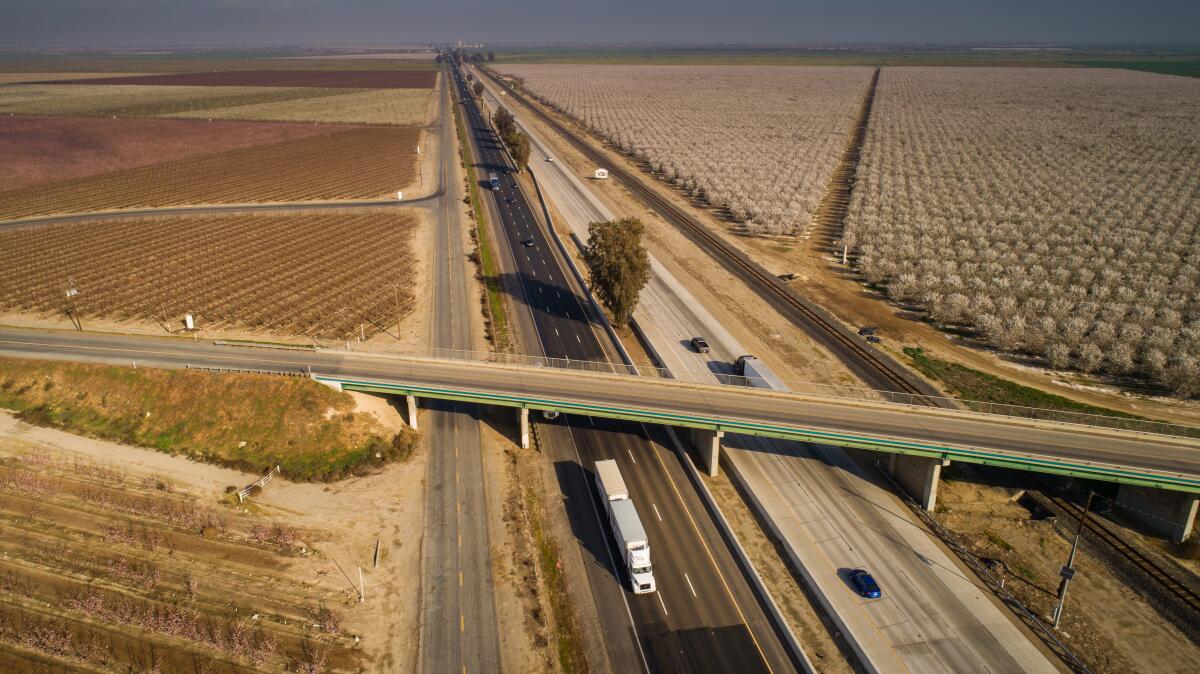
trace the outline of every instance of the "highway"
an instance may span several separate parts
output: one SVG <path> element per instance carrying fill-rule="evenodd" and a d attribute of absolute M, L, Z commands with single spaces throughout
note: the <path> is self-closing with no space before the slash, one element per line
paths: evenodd
<path fill-rule="evenodd" d="M 659 428 L 652 434 L 643 425 L 567 416 L 545 432 L 547 450 L 555 464 L 587 567 L 614 672 L 646 668 L 652 671 L 791 671 L 795 666 L 713 525 L 693 489 L 668 436 Z M 516 312 L 527 352 L 574 360 L 601 361 L 612 359 L 607 335 L 571 276 L 516 181 L 503 171 L 510 166 L 497 138 L 481 114 L 464 81 L 459 85 L 483 173 L 501 174 L 501 189 L 493 191 L 497 234 L 506 245 Z M 658 593 L 636 597 L 623 589 L 623 570 L 616 566 L 592 500 L 590 468 L 599 459 L 616 459 L 626 478 L 650 538 Z M 637 640 L 628 645 L 629 620 Z M 623 629 L 616 629 L 622 617 L 627 621 Z M 612 599 L 621 596 L 623 607 Z"/>
<path fill-rule="evenodd" d="M 498 671 L 501 667 L 499 630 L 495 608 L 482 459 L 479 406 L 468 403 L 438 400 L 426 406 L 424 415 L 429 451 L 425 484 L 424 532 L 422 537 L 421 610 L 419 653 L 421 671 L 431 674 L 452 670 L 464 673 Z M 465 275 L 468 262 L 463 246 L 461 187 L 453 169 L 458 164 L 450 69 L 443 66 L 439 105 L 437 216 L 433 262 L 433 293 L 430 346 L 434 349 L 469 350 L 473 348 L 471 314 L 479 310 L 476 297 L 468 296 Z"/>
<path fill-rule="evenodd" d="M 991 600 L 989 590 L 965 578 L 947 552 L 930 539 L 906 508 L 837 447 L 748 436 L 729 436 L 726 441 L 725 462 L 749 492 L 794 562 L 843 630 L 849 633 L 861 660 L 882 671 L 962 671 L 982 666 L 992 671 L 1046 671 L 1054 668 Z M 676 378 L 716 384 L 714 373 L 729 374 L 737 357 L 748 352 L 652 254 L 651 274 L 632 319 L 658 361 Z M 556 154 L 529 123 L 530 113 L 509 96 L 499 97 L 497 84 L 485 77 L 490 101 L 509 110 L 531 138 L 534 160 L 531 167 L 543 191 L 578 238 L 585 241 L 588 222 L 615 217 L 574 172 L 581 170 L 562 159 L 549 163 L 543 158 Z M 852 568 L 869 568 L 887 590 L 885 598 L 863 601 L 849 587 L 844 574 Z M 698 354 L 687 342 L 695 335 L 705 336 L 712 350 Z"/>

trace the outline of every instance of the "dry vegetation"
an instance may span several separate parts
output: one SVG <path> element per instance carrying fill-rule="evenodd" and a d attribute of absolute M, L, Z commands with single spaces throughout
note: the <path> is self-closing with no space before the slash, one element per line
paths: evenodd
<path fill-rule="evenodd" d="M 331 97 L 320 97 L 209 108 L 172 114 L 170 117 L 220 119 L 254 121 L 285 121 L 405 126 L 425 123 L 432 90 L 411 88 L 407 89 L 375 89 L 351 92 Z"/>
<path fill-rule="evenodd" d="M 685 191 L 716 206 L 728 208 L 729 215 L 755 234 L 794 234 L 803 231 L 814 214 L 845 143 L 872 73 L 869 68 L 745 66 L 653 66 L 503 65 L 496 70 L 522 79 L 524 86 L 550 107 L 560 110 Z"/>
<path fill-rule="evenodd" d="M 90 671 L 184 672 L 303 671 L 355 670 L 360 662 L 351 638 L 340 631 L 340 611 L 324 604 L 329 592 L 281 576 L 280 565 L 304 548 L 299 532 L 287 525 L 231 517 L 176 490 L 169 479 L 131 478 L 124 469 L 35 452 L 0 459 L 0 521 L 6 531 L 0 542 L 0 662 L 7 671 L 36 671 L 31 662 L 45 662 L 47 672 L 82 667 Z"/>
<path fill-rule="evenodd" d="M 269 215 L 187 216 L 38 226 L 0 232 L 0 307 L 14 312 L 122 320 L 156 321 L 169 330 L 179 329 L 184 314 L 191 313 L 203 329 L 233 328 L 335 339 L 353 339 L 395 329 L 397 322 L 413 310 L 417 271 L 411 239 L 418 220 L 408 212 L 374 210 L 357 212 Z M 74 287 L 78 294 L 68 300 L 66 288 Z"/>
<path fill-rule="evenodd" d="M 321 136 L 223 152 L 104 174 L 0 192 L 0 220 L 40 215 L 191 204 L 209 204 L 382 198 L 409 184 L 417 176 L 415 147 L 420 135 L 419 129 L 374 127 L 345 130 Z"/>
<path fill-rule="evenodd" d="M 433 88 L 438 74 L 435 69 L 419 70 L 412 69 L 394 70 L 375 69 L 371 70 L 331 69 L 314 70 L 277 68 L 264 70 L 244 69 L 112 77 L 99 79 L 89 78 L 79 81 L 90 84 L 174 86 L 297 87 L 386 88 Z"/>
<path fill-rule="evenodd" d="M 0 113 L 44 115 L 123 117 L 152 117 L 245 105 L 265 104 L 340 96 L 358 90 L 337 88 L 283 87 L 142 86 L 134 85 L 47 84 L 13 84 L 0 87 Z"/>
<path fill-rule="evenodd" d="M 1038 356 L 1052 367 L 1151 379 L 1185 396 L 1200 393 L 1200 263 L 1196 254 L 1200 233 L 1200 115 L 1200 81 L 1124 71 L 1065 70 L 890 68 L 883 70 L 844 236 L 858 253 L 857 266 L 868 282 L 885 285 L 892 300 L 924 310 L 935 323 L 976 332 L 996 348 Z"/>
<path fill-rule="evenodd" d="M 419 436 L 407 431 L 394 435 L 367 414 L 357 413 L 351 397 L 309 380 L 266 375 L 224 374 L 182 370 L 133 369 L 101 365 L 14 359 L 0 359 L 0 407 L 17 411 L 17 417 L 26 422 L 155 449 L 257 473 L 278 465 L 283 475 L 299 480 L 325 480 L 342 478 L 361 468 L 407 458 Z"/>
<path fill-rule="evenodd" d="M 294 124 L 255 124 L 231 122 L 215 123 L 173 120 L 0 116 L 0 156 L 5 158 L 0 164 L 0 185 L 9 190 L 51 181 L 77 178 L 218 152 L 332 133 L 340 130 L 335 127 Z"/>

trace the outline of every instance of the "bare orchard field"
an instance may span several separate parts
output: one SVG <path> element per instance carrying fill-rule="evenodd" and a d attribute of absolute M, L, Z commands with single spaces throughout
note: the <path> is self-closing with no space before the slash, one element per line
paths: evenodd
<path fill-rule="evenodd" d="M 437 78 L 437 70 L 304 70 L 298 69 L 286 70 L 275 69 L 271 70 L 234 70 L 93 78 L 81 79 L 80 83 L 100 85 L 202 86 L 363 88 L 432 88 Z M 73 81 L 56 80 L 67 85 Z"/>
<path fill-rule="evenodd" d="M 6 72 L 0 71 L 0 85 L 15 83 L 24 83 L 40 81 L 81 80 L 95 78 L 113 77 L 116 73 L 98 72 L 52 72 L 40 73 L 18 72 Z M 132 73 L 120 73 L 126 76 L 140 75 L 144 73 Z"/>
<path fill-rule="evenodd" d="M 304 87 L 240 87 L 102 85 L 80 84 L 41 83 L 37 84 L 12 84 L 0 86 L 0 113 L 43 115 L 70 115 L 112 117 L 151 117 L 237 106 L 273 103 L 338 96 L 354 90 Z"/>
<path fill-rule="evenodd" d="M 422 132 L 415 128 L 368 127 L 347 129 L 325 135 L 215 153 L 148 166 L 0 192 L 0 220 L 43 215 L 185 205 L 376 199 L 395 195 L 395 191 L 406 187 L 416 179 L 416 146 Z"/>
<path fill-rule="evenodd" d="M 724 209 L 749 232 L 757 234 L 795 234 L 804 231 L 812 218 L 842 152 L 873 71 L 867 67 L 503 65 L 494 68 L 500 73 L 519 77 L 532 94 L 640 161 L 678 187 Z"/>
<path fill-rule="evenodd" d="M 248 485 L 257 475 L 195 463 L 184 458 L 24 425 L 0 412 L 0 561 L 0 670 L 193 673 L 410 671 L 414 665 L 419 545 L 377 519 L 365 525 L 359 510 L 375 510 L 420 527 L 424 451 L 411 460 L 335 486 L 294 484 L 278 477 L 240 508 L 228 489 Z M 363 567 L 367 602 L 357 602 L 357 567 Z M 379 567 L 371 565 L 377 540 L 380 546 Z"/>
<path fill-rule="evenodd" d="M 156 323 L 169 332 L 181 330 L 184 314 L 191 314 L 206 334 L 224 329 L 245 330 L 268 336 L 276 334 L 340 340 L 385 333 L 395 335 L 397 323 L 412 314 L 424 293 L 425 262 L 419 261 L 412 242 L 419 219 L 412 212 L 367 210 L 357 212 L 163 217 L 37 226 L 0 232 L 0 307 L 9 312 L 61 317 Z M 78 294 L 65 296 L 70 286 Z"/>
<path fill-rule="evenodd" d="M 431 116 L 430 104 L 434 100 L 429 89 L 395 89 L 341 90 L 350 92 L 339 95 L 219 107 L 175 113 L 170 117 L 218 119 L 252 121 L 277 121 L 310 122 L 325 124 L 358 124 L 403 126 L 425 124 Z"/>
<path fill-rule="evenodd" d="M 0 184 L 10 189 L 145 166 L 212 153 L 275 143 L 337 132 L 339 127 L 305 125 L 227 122 L 211 123 L 188 120 L 116 119 L 57 117 L 0 116 L 0 155 L 5 158 L 0 164 Z"/>
<path fill-rule="evenodd" d="M 426 123 L 431 90 L 427 88 L 343 88 L 220 86 L 153 86 L 110 84 L 105 85 L 41 83 L 0 85 L 0 113 L 39 115 L 73 115 L 99 117 L 174 117 L 255 121 L 300 121 L 330 123 L 409 125 Z"/>
<path fill-rule="evenodd" d="M 1054 367 L 1153 381 L 1186 396 L 1200 393 L 1200 262 L 1196 255 L 1200 232 L 1200 80 L 1112 70 L 886 68 L 882 73 L 844 235 L 857 254 L 857 267 L 867 282 L 885 286 L 892 301 L 923 312 L 936 324 L 976 334 L 1000 351 L 1031 355 Z"/>

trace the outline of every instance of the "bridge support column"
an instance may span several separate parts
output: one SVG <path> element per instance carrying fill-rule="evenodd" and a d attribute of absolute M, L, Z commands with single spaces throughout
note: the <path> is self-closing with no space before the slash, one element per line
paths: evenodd
<path fill-rule="evenodd" d="M 1153 531 L 1178 543 L 1184 541 L 1192 534 L 1196 518 L 1200 495 L 1182 492 L 1121 484 L 1118 489 L 1117 502 L 1128 508 L 1127 512 Z"/>
<path fill-rule="evenodd" d="M 704 468 L 710 477 L 716 477 L 719 473 L 720 444 L 725 432 L 718 430 L 693 428 L 690 434 L 692 443 L 699 455 Z"/>
<path fill-rule="evenodd" d="M 928 511 L 935 510 L 938 486 L 942 467 L 949 465 L 949 460 L 899 454 L 890 454 L 888 462 L 888 471 L 900 486 L 919 502 L 922 508 Z"/>
<path fill-rule="evenodd" d="M 520 434 L 520 447 L 524 449 L 528 449 L 530 445 L 529 409 L 525 408 L 519 408 Z"/>
<path fill-rule="evenodd" d="M 413 431 L 418 430 L 417 411 L 417 398 L 412 395 L 406 395 L 407 410 L 408 418 L 408 424 Z"/>

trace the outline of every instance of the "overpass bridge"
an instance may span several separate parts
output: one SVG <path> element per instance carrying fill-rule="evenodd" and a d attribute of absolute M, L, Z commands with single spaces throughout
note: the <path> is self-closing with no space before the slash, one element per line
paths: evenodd
<path fill-rule="evenodd" d="M 718 468 L 720 436 L 726 433 L 756 435 L 859 448 L 886 453 L 901 484 L 931 508 L 941 465 L 951 460 L 1110 481 L 1122 485 L 1117 498 L 1153 516 L 1149 522 L 1170 522 L 1160 531 L 1180 541 L 1190 533 L 1200 490 L 1200 429 L 1141 422 L 1128 429 L 1091 426 L 1083 415 L 1068 423 L 930 407 L 913 400 L 910 404 L 839 397 L 839 393 L 780 393 L 742 386 L 695 383 L 622 373 L 585 371 L 598 364 L 533 359 L 527 364 L 492 362 L 505 356 L 489 354 L 482 358 L 457 352 L 428 356 L 372 356 L 339 350 L 255 348 L 181 339 L 0 328 L 0 355 L 181 368 L 194 367 L 303 373 L 334 387 L 409 396 L 413 405 L 420 396 L 517 408 L 526 425 L 530 409 L 630 420 L 688 428 L 710 473 Z"/>
<path fill-rule="evenodd" d="M 688 429 L 709 474 L 717 474 L 721 437 L 727 433 L 797 440 L 887 453 L 898 481 L 932 508 L 941 467 L 951 460 L 1108 481 L 1122 485 L 1122 498 L 1174 524 L 1163 532 L 1181 540 L 1190 533 L 1200 491 L 1200 440 L 1187 427 L 1173 427 L 1178 435 L 1007 416 L 884 401 L 838 399 L 825 396 L 768 391 L 761 389 L 523 365 L 427 358 L 388 358 L 389 374 L 370 378 L 314 373 L 315 380 L 340 389 L 408 396 L 410 407 L 423 397 L 510 407 L 519 409 L 523 442 L 527 441 L 529 409 L 667 425 Z"/>

